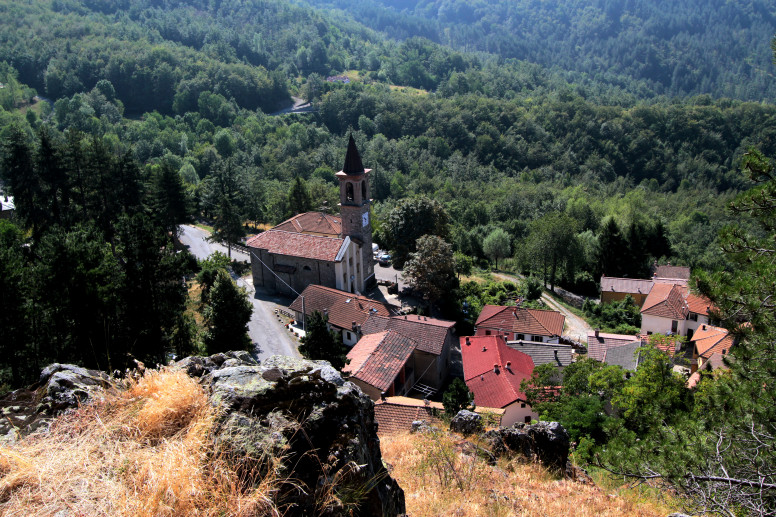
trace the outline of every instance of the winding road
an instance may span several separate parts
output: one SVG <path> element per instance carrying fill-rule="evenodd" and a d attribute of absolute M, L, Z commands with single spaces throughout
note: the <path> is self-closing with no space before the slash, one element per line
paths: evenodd
<path fill-rule="evenodd" d="M 300 357 L 296 342 L 275 316 L 275 308 L 287 307 L 287 301 L 264 292 L 257 293 L 253 287 L 251 279 L 247 278 L 236 278 L 237 284 L 249 293 L 249 300 L 253 306 L 253 311 L 251 319 L 248 324 L 248 333 L 254 346 L 254 352 L 258 359 L 262 360 L 275 355 Z M 224 245 L 208 241 L 209 233 L 201 228 L 187 225 L 180 225 L 181 232 L 179 239 L 197 259 L 205 259 L 217 250 L 226 254 L 228 249 Z M 232 258 L 238 260 L 249 262 L 249 255 L 232 248 Z"/>

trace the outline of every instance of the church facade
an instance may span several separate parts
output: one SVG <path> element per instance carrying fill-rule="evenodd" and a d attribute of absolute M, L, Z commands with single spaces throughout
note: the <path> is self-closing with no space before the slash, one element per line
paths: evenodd
<path fill-rule="evenodd" d="M 353 293 L 363 293 L 375 283 L 374 268 L 372 253 L 372 229 L 369 210 L 370 204 L 369 169 L 364 168 L 358 151 L 351 134 L 346 154 L 344 168 L 335 175 L 340 183 L 340 217 L 314 212 L 300 214 L 250 239 L 247 243 L 250 253 L 254 286 L 259 286 L 278 293 L 295 296 L 311 284 L 326 286 Z"/>

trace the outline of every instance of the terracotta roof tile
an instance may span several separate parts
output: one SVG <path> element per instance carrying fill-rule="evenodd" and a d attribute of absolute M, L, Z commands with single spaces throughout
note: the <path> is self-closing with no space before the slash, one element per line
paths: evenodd
<path fill-rule="evenodd" d="M 689 310 L 684 297 L 686 288 L 674 284 L 657 282 L 653 287 L 642 306 L 641 313 L 676 320 L 683 320 L 687 317 Z"/>
<path fill-rule="evenodd" d="M 533 362 L 528 355 L 509 348 L 501 337 L 495 336 L 472 336 L 460 338 L 463 365 L 465 382 L 475 397 L 474 401 L 477 406 L 485 406 L 503 408 L 519 400 L 525 400 L 525 395 L 521 392 L 520 387 L 522 380 L 530 378 L 533 372 L 534 366 Z M 507 362 L 511 363 L 508 369 Z"/>
<path fill-rule="evenodd" d="M 387 317 L 372 313 L 362 325 L 362 331 L 365 335 L 388 330 L 393 330 L 416 341 L 418 350 L 436 355 L 441 355 L 448 334 L 455 325 L 455 321 L 450 321 L 415 315 Z"/>
<path fill-rule="evenodd" d="M 363 325 L 370 314 L 378 314 L 384 316 L 394 315 L 396 308 L 365 297 L 359 296 L 332 288 L 316 285 L 309 285 L 294 301 L 289 308 L 294 311 L 301 313 L 303 305 L 302 301 L 304 297 L 304 307 L 307 315 L 311 315 L 315 311 L 327 313 L 329 323 L 336 327 L 344 329 L 351 329 L 354 321 L 357 325 Z"/>
<path fill-rule="evenodd" d="M 335 261 L 338 255 L 345 244 L 346 239 L 318 236 L 272 229 L 259 234 L 247 241 L 246 246 L 254 248 L 264 249 L 273 254 L 329 261 Z"/>
<path fill-rule="evenodd" d="M 717 353 L 725 355 L 729 352 L 734 343 L 734 339 L 726 329 L 709 325 L 703 325 L 696 330 L 693 336 L 692 340 L 695 345 L 698 355 L 706 359 Z"/>
<path fill-rule="evenodd" d="M 414 341 L 393 331 L 388 331 L 362 337 L 350 351 L 347 355 L 351 362 L 343 368 L 343 372 L 382 391 L 387 391 L 404 367 L 417 345 Z"/>
<path fill-rule="evenodd" d="M 295 216 L 275 226 L 272 230 L 278 230 L 298 233 L 319 234 L 334 236 L 339 236 L 342 232 L 341 218 L 319 212 L 306 212 Z"/>
<path fill-rule="evenodd" d="M 711 306 L 711 302 L 708 298 L 698 295 L 692 293 L 688 293 L 686 297 L 686 301 L 688 306 L 689 311 L 695 313 L 708 316 Z"/>
<path fill-rule="evenodd" d="M 375 419 L 378 424 L 378 436 L 410 431 L 412 422 L 418 420 L 423 420 L 432 425 L 442 426 L 442 420 L 435 415 L 442 413 L 443 409 L 439 403 L 431 402 L 428 407 L 420 399 L 414 402 L 404 402 L 415 400 L 402 397 L 388 397 L 385 402 L 381 401 L 376 402 L 374 407 Z"/>
<path fill-rule="evenodd" d="M 600 331 L 597 337 L 594 331 L 587 334 L 588 357 L 599 361 L 604 362 L 608 350 L 614 348 L 630 344 L 636 342 L 640 342 L 639 336 L 602 333 Z"/>
<path fill-rule="evenodd" d="M 512 306 L 498 306 L 486 305 L 477 320 L 476 325 L 480 336 L 479 328 L 514 333 L 533 334 L 547 336 L 560 336 L 563 331 L 565 316 L 556 311 L 530 309 Z"/>
<path fill-rule="evenodd" d="M 651 290 L 654 284 L 654 280 L 610 277 L 602 276 L 600 282 L 601 288 L 601 292 L 612 292 L 636 294 L 648 294 Z"/>

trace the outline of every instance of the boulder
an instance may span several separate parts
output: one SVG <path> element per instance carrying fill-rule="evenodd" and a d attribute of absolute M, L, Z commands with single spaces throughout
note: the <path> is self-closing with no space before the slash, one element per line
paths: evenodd
<path fill-rule="evenodd" d="M 465 409 L 458 412 L 452 419 L 450 423 L 450 430 L 456 432 L 466 435 L 477 434 L 483 430 L 482 416 L 478 414 Z"/>
<path fill-rule="evenodd" d="M 484 433 L 484 437 L 491 447 L 492 452 L 498 457 L 513 454 L 520 454 L 530 460 L 537 460 L 550 470 L 565 472 L 570 448 L 570 440 L 567 432 L 559 422 L 539 422 L 534 424 L 517 423 L 510 427 L 504 427 Z"/>
<path fill-rule="evenodd" d="M 281 475 L 293 481 L 282 487 L 286 499 L 294 502 L 283 515 L 311 515 L 317 513 L 316 503 L 324 499 L 332 501 L 327 515 L 399 515 L 405 512 L 403 491 L 390 476 L 383 465 L 374 417 L 373 402 L 355 385 L 342 379 L 338 371 L 325 362 L 276 356 L 257 364 L 232 365 L 227 359 L 204 376 L 201 381 L 211 389 L 211 402 L 224 409 L 216 430 L 215 438 L 223 450 L 247 471 L 264 473 L 269 467 L 268 458 L 282 458 Z"/>

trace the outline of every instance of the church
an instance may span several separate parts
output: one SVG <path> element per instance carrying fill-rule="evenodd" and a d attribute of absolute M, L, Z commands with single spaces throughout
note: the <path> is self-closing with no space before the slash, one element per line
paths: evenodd
<path fill-rule="evenodd" d="M 287 295 L 296 296 L 311 284 L 326 286 L 356 294 L 363 293 L 375 284 L 374 267 L 372 252 L 372 230 L 369 211 L 370 203 L 369 169 L 365 169 L 354 140 L 351 134 L 349 141 L 343 169 L 336 174 L 340 188 L 340 217 L 317 212 L 309 212 L 297 215 L 248 240 L 254 286 Z"/>

